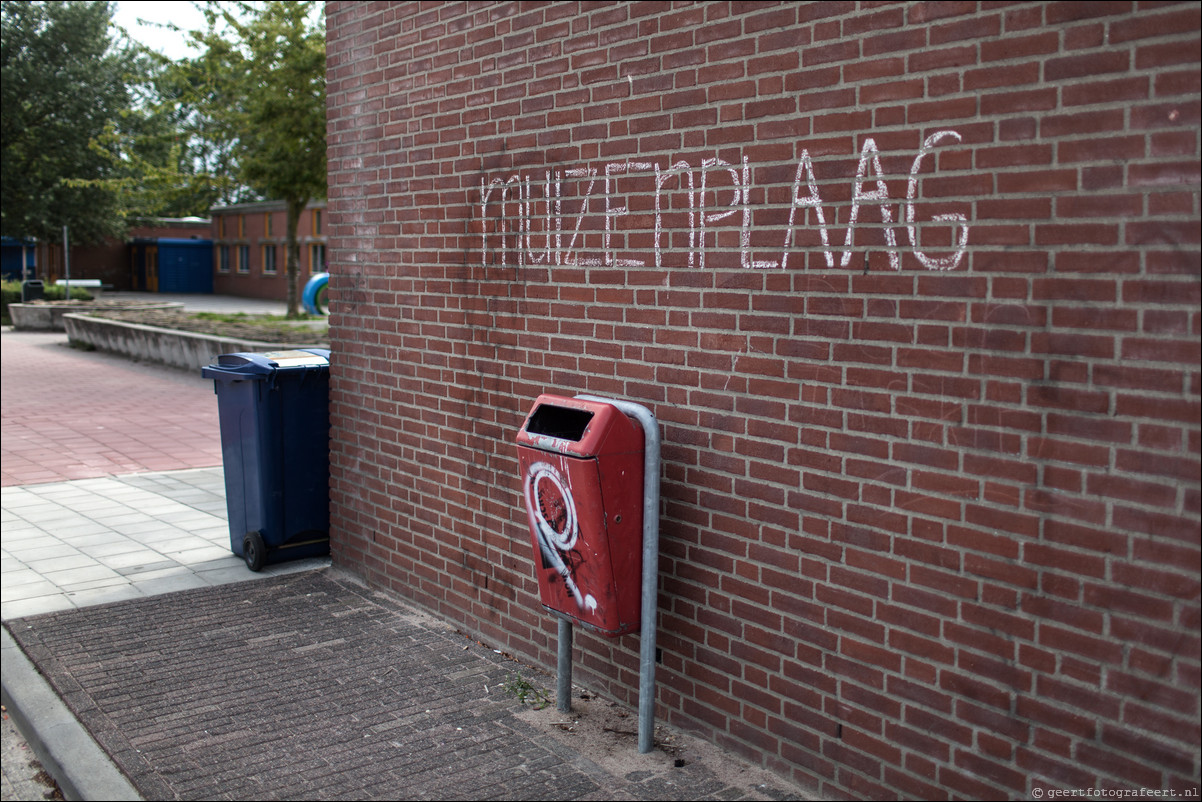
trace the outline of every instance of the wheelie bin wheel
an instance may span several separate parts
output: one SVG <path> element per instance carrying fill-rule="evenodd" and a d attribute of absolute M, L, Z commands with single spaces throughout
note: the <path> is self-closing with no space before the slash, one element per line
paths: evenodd
<path fill-rule="evenodd" d="M 246 565 L 251 571 L 258 572 L 264 566 L 266 555 L 266 548 L 261 535 L 256 530 L 246 534 L 243 543 L 243 555 Z"/>

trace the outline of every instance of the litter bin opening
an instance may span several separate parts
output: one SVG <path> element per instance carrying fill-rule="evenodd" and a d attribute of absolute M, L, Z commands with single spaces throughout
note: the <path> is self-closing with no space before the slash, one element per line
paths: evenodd
<path fill-rule="evenodd" d="M 580 441 L 594 415 L 591 410 L 557 406 L 549 404 L 540 404 L 531 414 L 526 426 L 526 431 L 531 434 L 542 435 L 575 442 Z"/>
<path fill-rule="evenodd" d="M 21 290 L 22 294 L 22 303 L 37 300 L 44 300 L 44 283 L 40 280 L 32 279 L 23 281 Z"/>

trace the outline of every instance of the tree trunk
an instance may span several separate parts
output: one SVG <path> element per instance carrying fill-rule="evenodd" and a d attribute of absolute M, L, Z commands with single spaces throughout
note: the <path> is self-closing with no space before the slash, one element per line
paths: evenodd
<path fill-rule="evenodd" d="M 308 201 L 304 200 L 287 200 L 286 245 L 287 307 L 287 318 L 296 318 L 300 316 L 300 294 L 298 288 L 300 256 L 299 252 L 298 231 L 300 218 Z"/>

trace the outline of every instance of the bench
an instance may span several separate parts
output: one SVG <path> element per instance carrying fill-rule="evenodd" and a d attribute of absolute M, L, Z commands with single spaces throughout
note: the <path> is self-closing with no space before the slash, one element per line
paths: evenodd
<path fill-rule="evenodd" d="M 112 285 L 106 285 L 99 279 L 71 279 L 69 282 L 65 280 L 56 280 L 53 286 L 65 286 L 69 284 L 72 287 L 79 287 L 91 291 L 94 296 L 98 298 L 103 290 L 108 290 L 112 289 Z"/>

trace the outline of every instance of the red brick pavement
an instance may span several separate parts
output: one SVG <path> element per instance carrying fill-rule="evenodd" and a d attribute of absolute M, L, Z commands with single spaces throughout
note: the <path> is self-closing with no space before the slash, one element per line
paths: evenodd
<path fill-rule="evenodd" d="M 19 332 L 6 329 L 1 338 L 2 411 L 0 485 L 23 485 L 121 474 L 217 466 L 222 462 L 216 399 L 212 381 L 186 371 L 138 363 L 117 356 L 69 349 L 63 333 Z"/>

